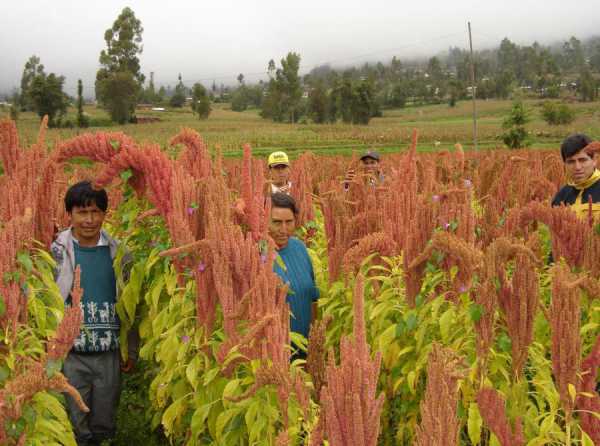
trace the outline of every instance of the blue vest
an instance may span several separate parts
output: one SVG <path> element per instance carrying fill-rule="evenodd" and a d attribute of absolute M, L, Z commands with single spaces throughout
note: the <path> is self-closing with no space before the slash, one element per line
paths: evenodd
<path fill-rule="evenodd" d="M 308 338 L 311 320 L 311 311 L 312 303 L 318 299 L 319 293 L 315 283 L 313 267 L 306 248 L 303 242 L 294 237 L 290 237 L 287 246 L 277 252 L 285 266 L 285 271 L 276 261 L 274 264 L 274 272 L 281 277 L 282 281 L 288 284 L 289 289 L 287 299 L 291 311 L 290 322 L 291 331 L 302 334 L 304 337 Z"/>
<path fill-rule="evenodd" d="M 120 322 L 116 312 L 116 281 L 109 246 L 81 247 L 76 241 L 74 244 L 75 264 L 81 267 L 81 287 L 83 291 L 83 296 L 80 305 L 83 317 L 83 327 L 78 338 L 75 340 L 73 349 L 77 352 L 93 353 L 98 352 L 104 352 L 118 349 L 119 344 L 118 340 L 119 336 Z M 70 296 L 66 303 L 71 304 Z"/>

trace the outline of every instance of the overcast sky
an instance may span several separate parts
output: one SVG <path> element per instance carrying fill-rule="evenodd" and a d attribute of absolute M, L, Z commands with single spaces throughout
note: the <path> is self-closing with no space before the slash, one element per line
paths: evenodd
<path fill-rule="evenodd" d="M 419 55 L 431 55 L 450 46 L 468 47 L 467 21 L 471 20 L 475 49 L 496 46 L 504 36 L 519 44 L 530 44 L 535 40 L 545 43 L 566 39 L 573 34 L 580 38 L 599 33 L 600 9 L 599 0 L 498 0 L 494 1 L 456 0 L 389 1 L 379 0 L 306 0 L 302 1 L 276 0 L 251 1 L 217 0 L 124 1 L 114 0 L 0 0 L 0 93 L 18 86 L 25 61 L 33 54 L 39 56 L 47 71 L 66 75 L 66 90 L 73 95 L 78 77 L 84 80 L 84 95 L 91 96 L 100 52 L 106 46 L 102 36 L 125 6 L 131 7 L 144 27 L 143 38 L 142 71 L 147 74 L 154 70 L 156 85 L 175 85 L 179 71 L 188 87 L 198 80 L 209 86 L 213 79 L 218 83 L 232 83 L 241 71 L 250 82 L 264 76 L 269 59 L 280 60 L 290 50 L 302 55 L 301 72 L 305 73 L 315 66 L 327 62 L 337 65 L 346 65 L 366 60 L 389 60 L 394 55 L 403 58 Z"/>

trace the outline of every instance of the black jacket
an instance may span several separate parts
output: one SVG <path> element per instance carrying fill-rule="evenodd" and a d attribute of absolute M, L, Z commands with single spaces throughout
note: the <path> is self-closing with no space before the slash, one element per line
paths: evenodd
<path fill-rule="evenodd" d="M 559 191 L 552 200 L 552 206 L 560 206 L 561 204 L 570 205 L 574 204 L 578 196 L 580 191 L 573 186 L 565 185 Z M 583 191 L 582 200 L 582 204 L 587 204 L 591 195 L 593 203 L 600 203 L 600 180 L 597 181 L 591 186 Z"/>

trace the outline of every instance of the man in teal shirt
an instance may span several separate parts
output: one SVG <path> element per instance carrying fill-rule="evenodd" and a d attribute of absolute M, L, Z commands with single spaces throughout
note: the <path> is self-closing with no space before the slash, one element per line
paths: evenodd
<path fill-rule="evenodd" d="M 298 239 L 292 236 L 296 228 L 296 216 L 298 212 L 295 201 L 292 197 L 283 193 L 276 193 L 271 196 L 271 214 L 269 230 L 269 234 L 275 242 L 277 247 L 277 252 L 282 262 L 274 262 L 274 270 L 289 287 L 287 301 L 290 307 L 291 316 L 290 323 L 291 331 L 298 333 L 308 338 L 311 323 L 316 315 L 316 302 L 319 296 L 315 281 L 312 263 L 304 243 Z M 295 357 L 304 357 L 304 352 L 297 352 Z"/>

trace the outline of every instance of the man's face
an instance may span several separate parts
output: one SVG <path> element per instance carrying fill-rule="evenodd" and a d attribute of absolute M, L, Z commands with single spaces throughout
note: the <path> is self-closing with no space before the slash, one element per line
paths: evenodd
<path fill-rule="evenodd" d="M 79 242 L 83 246 L 88 245 L 95 246 L 97 243 L 100 236 L 100 233 L 105 216 L 105 212 L 98 208 L 96 204 L 93 203 L 83 207 L 74 206 L 70 214 L 73 235 Z"/>
<path fill-rule="evenodd" d="M 366 157 L 361 160 L 363 169 L 366 174 L 370 174 L 375 176 L 378 173 L 379 169 L 379 161 L 375 159 L 368 157 Z"/>
<path fill-rule="evenodd" d="M 288 183 L 290 174 L 290 169 L 288 165 L 280 164 L 278 165 L 274 165 L 269 168 L 270 178 L 276 186 L 280 187 L 285 185 Z"/>
<path fill-rule="evenodd" d="M 285 208 L 273 207 L 271 210 L 271 215 L 269 227 L 269 234 L 276 244 L 279 250 L 287 246 L 289 238 L 294 232 L 296 227 L 295 216 L 291 209 Z"/>
<path fill-rule="evenodd" d="M 565 163 L 567 176 L 572 182 L 579 183 L 588 179 L 592 174 L 596 166 L 595 159 L 582 150 L 570 157 L 566 158 Z"/>

